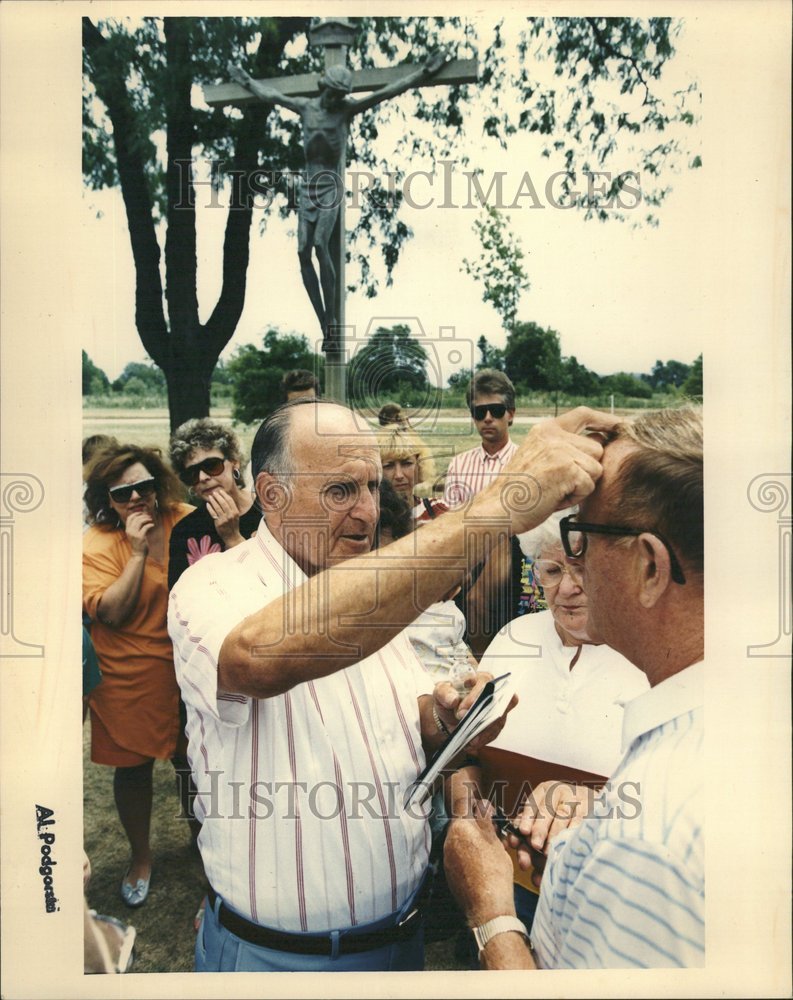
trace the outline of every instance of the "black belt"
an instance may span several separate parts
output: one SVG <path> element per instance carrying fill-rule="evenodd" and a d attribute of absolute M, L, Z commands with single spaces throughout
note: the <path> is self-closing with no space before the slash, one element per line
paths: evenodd
<path fill-rule="evenodd" d="M 250 921 L 226 907 L 221 899 L 218 915 L 220 924 L 239 938 L 255 945 L 281 951 L 331 957 L 334 953 L 332 936 L 328 934 L 311 934 L 291 933 L 263 927 Z M 357 934 L 354 930 L 341 932 L 338 939 L 337 955 L 370 951 L 404 941 L 414 936 L 420 930 L 421 910 L 417 905 L 395 926 Z M 207 894 L 209 905 L 214 909 L 218 896 L 210 885 Z"/>

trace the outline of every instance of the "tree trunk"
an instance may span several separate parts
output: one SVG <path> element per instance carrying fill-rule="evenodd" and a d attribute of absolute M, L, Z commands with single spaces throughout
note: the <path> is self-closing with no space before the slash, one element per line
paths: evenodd
<path fill-rule="evenodd" d="M 191 94 L 193 75 L 191 46 L 193 18 L 164 18 L 167 146 L 165 255 L 167 320 L 165 316 L 160 268 L 160 253 L 146 171 L 151 168 L 142 155 L 144 129 L 125 85 L 129 69 L 127 48 L 112 46 L 87 16 L 83 20 L 83 42 L 90 61 L 89 72 L 112 123 L 119 179 L 125 205 L 136 272 L 136 325 L 146 351 L 166 375 L 171 430 L 190 418 L 209 415 L 211 377 L 220 354 L 233 336 L 244 305 L 248 263 L 252 209 L 233 202 L 228 213 L 223 251 L 223 279 L 220 295 L 205 325 L 199 323 L 197 294 L 196 225 L 191 163 L 195 133 Z M 270 106 L 262 105 L 247 109 L 241 122 L 228 122 L 234 134 L 233 168 L 241 175 L 241 190 L 247 190 L 248 175 L 256 168 Z M 308 30 L 308 18 L 265 19 L 256 60 L 257 76 L 274 74 L 286 43 L 298 32 Z"/>
<path fill-rule="evenodd" d="M 188 419 L 209 416 L 211 378 L 217 359 L 213 352 L 205 348 L 205 342 L 197 331 L 197 335 L 191 338 L 195 346 L 192 353 L 183 352 L 164 368 L 168 394 L 170 427 L 171 433 Z"/>

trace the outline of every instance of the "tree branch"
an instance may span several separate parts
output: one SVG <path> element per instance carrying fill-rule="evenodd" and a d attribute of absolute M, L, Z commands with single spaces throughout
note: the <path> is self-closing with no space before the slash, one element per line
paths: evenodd
<path fill-rule="evenodd" d="M 635 57 L 622 52 L 614 46 L 612 42 L 605 36 L 603 29 L 598 26 L 595 18 L 590 17 L 585 19 L 590 26 L 597 41 L 606 53 L 617 59 L 627 61 L 632 65 L 640 83 L 644 86 L 645 93 L 643 105 L 648 103 L 650 94 L 649 87 L 642 74 L 641 70 Z"/>
<path fill-rule="evenodd" d="M 159 267 L 160 251 L 154 223 L 152 198 L 147 185 L 145 166 L 140 147 L 137 124 L 126 88 L 128 66 L 120 65 L 113 48 L 88 17 L 82 19 L 83 43 L 92 68 L 91 77 L 98 96 L 105 105 L 113 128 L 113 138 L 120 184 L 126 212 L 136 273 L 136 326 L 144 347 L 156 364 L 161 365 L 167 351 L 168 331 L 163 308 L 162 286 Z"/>

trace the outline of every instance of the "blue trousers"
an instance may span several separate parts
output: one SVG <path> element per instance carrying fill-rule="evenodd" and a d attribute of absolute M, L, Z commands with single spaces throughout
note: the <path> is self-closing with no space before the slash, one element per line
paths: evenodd
<path fill-rule="evenodd" d="M 421 921 L 415 934 L 407 940 L 374 950 L 331 957 L 280 951 L 252 944 L 239 938 L 219 923 L 216 913 L 222 902 L 218 899 L 213 909 L 208 902 L 196 941 L 195 952 L 195 972 L 221 972 L 298 971 L 302 972 L 399 971 L 422 971 L 424 966 L 424 936 Z M 356 929 L 372 931 L 391 925 L 394 919 L 390 917 Z"/>

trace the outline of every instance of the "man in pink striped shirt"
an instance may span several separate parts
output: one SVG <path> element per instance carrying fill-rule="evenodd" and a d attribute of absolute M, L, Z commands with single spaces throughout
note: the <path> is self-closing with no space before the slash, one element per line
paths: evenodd
<path fill-rule="evenodd" d="M 510 439 L 509 432 L 515 413 L 515 393 L 513 384 L 504 372 L 491 369 L 483 369 L 475 373 L 467 391 L 466 398 L 476 428 L 481 438 L 481 444 L 452 458 L 447 471 L 444 488 L 444 500 L 450 508 L 458 507 L 467 502 L 502 472 L 518 448 Z"/>
<path fill-rule="evenodd" d="M 534 527 L 551 512 L 591 492 L 600 473 L 601 444 L 590 433 L 609 430 L 614 419 L 580 408 L 531 434 L 511 465 L 512 479 L 539 485 L 540 491 L 522 510 L 503 503 L 500 487 L 482 491 L 469 511 L 450 512 L 412 536 L 394 542 L 382 553 L 372 552 L 382 470 L 376 440 L 345 407 L 321 400 L 298 400 L 277 410 L 260 428 L 253 443 L 252 470 L 263 518 L 255 537 L 235 548 L 205 557 L 185 572 L 170 595 L 169 624 L 177 676 L 187 708 L 190 761 L 199 791 L 195 811 L 202 824 L 199 846 L 211 889 L 196 947 L 196 971 L 367 971 L 420 969 L 424 958 L 419 902 L 430 843 L 425 807 L 404 809 L 403 794 L 476 694 L 476 687 L 463 700 L 447 682 L 430 693 L 403 629 L 458 582 L 468 569 L 469 553 L 493 545 L 497 520 L 512 533 Z M 503 724 L 503 717 L 476 739 L 477 746 L 494 739 Z"/>

